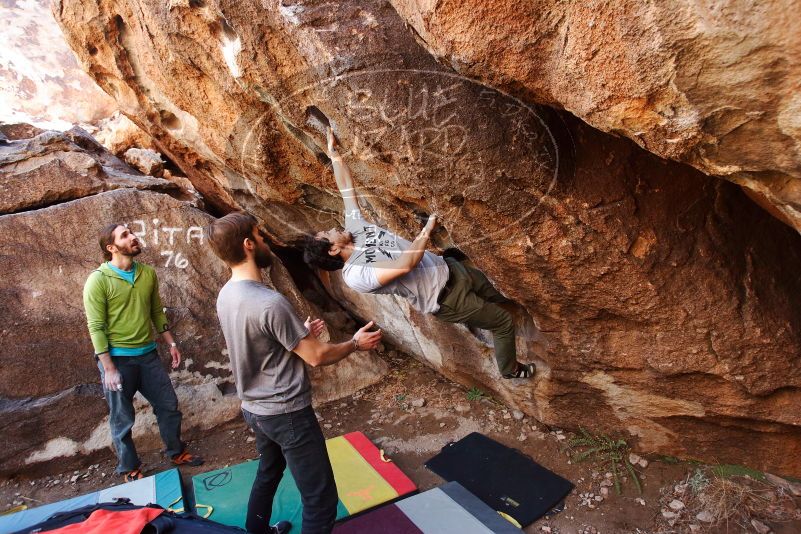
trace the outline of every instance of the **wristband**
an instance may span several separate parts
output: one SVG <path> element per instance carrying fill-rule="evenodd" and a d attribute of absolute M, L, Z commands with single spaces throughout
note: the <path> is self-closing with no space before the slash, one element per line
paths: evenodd
<path fill-rule="evenodd" d="M 354 351 L 358 351 L 359 350 L 359 346 L 357 341 L 355 337 L 353 337 L 351 341 L 352 341 L 354 349 Z"/>
<path fill-rule="evenodd" d="M 171 344 L 170 342 L 170 347 L 173 348 L 177 347 L 178 344 L 176 342 L 172 342 Z"/>

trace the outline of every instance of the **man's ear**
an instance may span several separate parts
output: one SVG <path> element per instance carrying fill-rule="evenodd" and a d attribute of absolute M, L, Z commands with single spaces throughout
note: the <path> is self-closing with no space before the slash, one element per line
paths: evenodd
<path fill-rule="evenodd" d="M 339 255 L 341 251 L 340 248 L 335 245 L 333 245 L 328 249 L 328 254 L 332 256 L 335 256 Z"/>
<path fill-rule="evenodd" d="M 253 250 L 255 247 L 255 243 L 253 239 L 249 238 L 245 238 L 243 242 L 244 249 L 247 250 Z"/>

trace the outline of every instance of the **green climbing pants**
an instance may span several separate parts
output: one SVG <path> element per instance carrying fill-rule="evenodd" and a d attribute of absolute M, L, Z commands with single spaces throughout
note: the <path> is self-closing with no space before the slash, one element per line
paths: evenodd
<path fill-rule="evenodd" d="M 455 323 L 463 323 L 471 327 L 489 330 L 493 333 L 496 363 L 502 375 L 514 372 L 516 365 L 515 328 L 511 314 L 496 304 L 509 301 L 496 290 L 481 271 L 465 265 L 453 258 L 445 258 L 450 272 L 449 280 L 439 299 L 440 308 L 434 315 L 443 321 Z"/>

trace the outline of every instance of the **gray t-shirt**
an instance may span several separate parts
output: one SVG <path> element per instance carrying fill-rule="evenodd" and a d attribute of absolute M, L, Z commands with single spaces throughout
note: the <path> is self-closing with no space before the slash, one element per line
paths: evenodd
<path fill-rule="evenodd" d="M 364 293 L 393 294 L 407 298 L 414 307 L 424 313 L 435 313 L 440 309 L 436 299 L 449 278 L 448 265 L 443 258 L 427 251 L 417 266 L 410 272 L 383 286 L 378 283 L 375 264 L 380 262 L 394 260 L 411 246 L 410 242 L 385 229 L 370 223 L 363 219 L 359 209 L 349 209 L 346 202 L 345 229 L 353 234 L 354 252 L 343 268 L 343 279 L 348 286 L 357 291 Z"/>
<path fill-rule="evenodd" d="M 254 281 L 228 281 L 220 291 L 217 301 L 217 312 L 226 342 L 238 396 L 242 402 L 242 408 L 257 415 L 272 415 L 289 413 L 311 405 L 311 386 L 303 360 L 292 352 L 298 344 L 309 332 L 284 296 L 262 284 Z"/>

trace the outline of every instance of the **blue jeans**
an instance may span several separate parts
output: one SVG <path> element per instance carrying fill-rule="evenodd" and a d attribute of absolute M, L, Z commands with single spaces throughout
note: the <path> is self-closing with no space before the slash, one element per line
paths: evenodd
<path fill-rule="evenodd" d="M 118 458 L 117 473 L 125 473 L 139 468 L 141 464 L 132 437 L 132 429 L 135 419 L 133 400 L 135 394 L 138 390 L 151 404 L 157 420 L 161 437 L 166 447 L 165 453 L 170 458 L 183 452 L 184 444 L 180 439 L 182 415 L 178 408 L 178 401 L 170 380 L 156 350 L 140 356 L 128 356 L 110 357 L 122 377 L 122 391 L 109 391 L 104 387 L 104 393 L 110 409 L 110 420 L 111 436 Z M 104 377 L 104 371 L 102 363 L 98 362 L 102 384 Z"/>
<path fill-rule="evenodd" d="M 255 434 L 257 450 L 260 454 L 260 461 L 248 504 L 246 531 L 256 534 L 265 534 L 269 532 L 268 527 L 274 496 L 287 464 L 299 490 L 303 506 L 302 517 L 302 534 L 328 534 L 332 531 L 337 511 L 338 496 L 332 470 L 323 435 L 313 410 L 310 406 L 299 410 L 285 414 L 264 416 L 253 414 L 243 409 L 244 418 Z"/>

